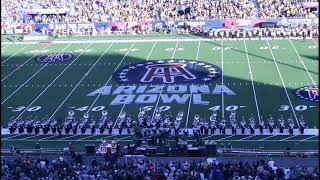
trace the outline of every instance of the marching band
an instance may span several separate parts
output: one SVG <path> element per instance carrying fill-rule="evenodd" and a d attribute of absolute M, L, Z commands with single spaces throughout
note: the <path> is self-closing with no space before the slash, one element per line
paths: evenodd
<path fill-rule="evenodd" d="M 188 135 L 189 133 L 187 128 L 183 127 L 182 123 L 186 120 L 183 112 L 178 112 L 175 117 L 170 114 L 165 114 L 163 115 L 159 108 L 155 109 L 153 117 L 148 116 L 144 107 L 141 107 L 136 117 L 137 120 L 133 117 L 125 112 L 121 112 L 115 123 L 112 121 L 107 111 L 103 109 L 101 118 L 97 121 L 90 118 L 88 113 L 84 113 L 83 117 L 79 121 L 75 118 L 73 110 L 69 111 L 68 114 L 63 123 L 54 119 L 45 118 L 41 120 L 29 117 L 24 120 L 11 118 L 9 122 L 8 127 L 10 134 L 14 134 L 16 131 L 21 134 L 25 133 L 32 134 L 30 133 L 39 134 L 41 133 L 46 134 L 50 133 L 55 134 L 62 134 L 63 132 L 68 135 L 71 131 L 74 134 L 90 134 L 94 134 L 98 133 L 103 134 L 113 134 L 117 132 L 121 135 L 125 129 L 129 135 L 133 132 L 148 135 L 171 134 L 177 136 L 181 134 Z M 230 126 L 230 133 L 233 135 L 237 135 L 238 124 L 236 111 L 231 111 L 228 121 L 223 118 L 219 120 L 216 111 L 213 111 L 209 118 L 209 121 L 197 114 L 194 117 L 192 128 L 193 136 L 206 135 L 212 135 L 216 134 L 216 129 L 219 128 L 219 134 L 226 135 L 226 128 Z M 298 126 L 301 134 L 304 134 L 304 130 L 306 125 L 305 121 L 302 116 L 299 117 L 298 124 L 296 124 L 292 115 L 290 114 L 286 122 L 284 116 L 280 115 L 278 122 L 279 132 L 283 134 L 287 124 L 288 131 L 290 135 L 294 134 L 293 130 L 296 125 Z M 256 122 L 253 115 L 250 114 L 248 128 L 246 118 L 242 115 L 240 123 L 241 134 L 246 134 L 246 129 L 249 129 L 251 135 L 255 134 Z M 276 128 L 273 116 L 269 115 L 267 119 L 267 126 L 270 134 L 274 133 L 274 128 Z M 265 126 L 262 117 L 258 123 L 259 133 L 263 135 Z M 114 128 L 118 130 L 114 132 Z"/>

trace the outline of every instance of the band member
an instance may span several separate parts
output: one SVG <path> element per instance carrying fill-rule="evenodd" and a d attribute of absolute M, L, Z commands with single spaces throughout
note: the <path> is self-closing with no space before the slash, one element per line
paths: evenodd
<path fill-rule="evenodd" d="M 90 125 L 91 130 L 91 134 L 95 134 L 96 129 L 95 124 L 97 122 L 93 121 Z"/>
<path fill-rule="evenodd" d="M 282 114 L 279 120 L 279 124 L 280 128 L 279 126 L 280 130 L 280 133 L 283 133 L 285 128 L 285 122 L 282 116 Z"/>
<path fill-rule="evenodd" d="M 244 134 L 245 132 L 246 127 L 244 126 L 246 126 L 246 122 L 244 117 L 242 117 L 242 119 L 240 123 L 241 125 L 241 133 Z"/>
<path fill-rule="evenodd" d="M 213 135 L 214 134 L 216 129 L 216 124 L 215 126 L 216 121 L 211 121 L 210 124 L 210 133 Z"/>
<path fill-rule="evenodd" d="M 300 133 L 303 134 L 304 134 L 305 124 L 305 122 L 302 116 L 301 117 L 299 120 Z"/>
<path fill-rule="evenodd" d="M 259 123 L 259 126 L 260 134 L 263 134 L 264 122 L 262 119 Z"/>
<path fill-rule="evenodd" d="M 255 122 L 254 119 L 250 119 L 250 133 L 253 134 L 255 133 L 254 126 L 255 126 Z"/>
<path fill-rule="evenodd" d="M 17 129 L 17 125 L 16 120 L 11 120 L 13 119 L 12 117 L 8 126 L 10 134 L 13 134 L 16 129 Z"/>
<path fill-rule="evenodd" d="M 231 121 L 232 134 L 236 135 L 237 128 L 236 125 L 237 127 L 236 121 Z"/>
<path fill-rule="evenodd" d="M 221 122 L 221 126 L 222 134 L 224 134 L 225 136 L 226 124 L 226 123 L 224 119 L 222 119 Z"/>
<path fill-rule="evenodd" d="M 24 132 L 25 124 L 24 122 L 20 122 L 18 125 L 18 129 L 20 134 L 22 134 Z"/>
<path fill-rule="evenodd" d="M 268 125 L 270 133 L 273 133 L 274 125 L 274 121 L 272 116 L 270 114 L 268 121 Z"/>
<path fill-rule="evenodd" d="M 57 129 L 57 122 L 58 121 L 54 120 L 51 125 L 51 129 L 54 135 L 56 133 Z"/>
<path fill-rule="evenodd" d="M 29 121 L 31 122 L 28 122 L 27 127 L 27 133 L 30 134 L 32 133 L 34 127 L 32 123 L 33 123 L 33 121 Z"/>
<path fill-rule="evenodd" d="M 35 133 L 35 134 L 39 134 L 40 130 L 41 126 L 42 127 L 38 122 L 34 125 Z"/>
<path fill-rule="evenodd" d="M 107 128 L 108 127 L 109 134 L 112 134 L 113 127 L 113 123 L 111 122 L 112 121 L 108 122 Z"/>
<path fill-rule="evenodd" d="M 293 135 L 294 124 L 293 119 L 290 119 L 290 121 L 288 121 L 289 131 L 290 135 Z"/>
<path fill-rule="evenodd" d="M 77 122 L 75 122 L 72 124 L 72 128 L 73 134 L 77 134 L 78 127 Z"/>

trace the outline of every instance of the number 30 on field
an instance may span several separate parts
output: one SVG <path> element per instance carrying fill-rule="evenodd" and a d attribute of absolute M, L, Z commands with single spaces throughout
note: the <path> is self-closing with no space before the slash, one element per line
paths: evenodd
<path fill-rule="evenodd" d="M 297 111 L 303 111 L 308 109 L 308 106 L 304 105 L 299 105 L 293 108 Z M 286 111 L 292 108 L 289 107 L 291 106 L 285 105 L 281 105 L 279 109 L 277 110 L 282 111 Z"/>

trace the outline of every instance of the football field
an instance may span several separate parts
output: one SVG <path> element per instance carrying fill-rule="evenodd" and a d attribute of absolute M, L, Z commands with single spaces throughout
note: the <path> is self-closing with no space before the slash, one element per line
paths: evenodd
<path fill-rule="evenodd" d="M 318 61 L 319 57 L 317 40 L 310 39 L 262 40 L 216 40 L 189 38 L 176 39 L 155 38 L 149 39 L 90 41 L 83 43 L 79 41 L 62 41 L 54 43 L 32 43 L 16 44 L 10 43 L 1 45 L 1 127 L 7 127 L 10 118 L 18 119 L 20 118 L 35 117 L 39 119 L 52 117 L 59 118 L 65 118 L 70 110 L 74 110 L 76 119 L 80 119 L 86 111 L 92 119 L 99 120 L 102 110 L 107 110 L 112 120 L 116 123 L 122 111 L 136 119 L 141 106 L 145 107 L 147 116 L 154 116 L 156 108 L 160 108 L 163 114 L 171 113 L 175 117 L 180 110 L 184 113 L 183 120 L 183 128 L 191 128 L 196 114 L 208 122 L 213 110 L 217 111 L 219 120 L 224 116 L 228 123 L 231 110 L 236 110 L 238 122 L 244 117 L 248 119 L 252 113 L 258 127 L 258 121 L 264 121 L 266 126 L 270 114 L 276 119 L 275 123 L 278 127 L 277 119 L 282 114 L 286 120 L 290 115 L 294 118 L 296 132 L 295 136 L 285 135 L 229 135 L 215 135 L 203 136 L 203 140 L 216 140 L 225 144 L 231 143 L 233 147 L 246 148 L 254 148 L 262 146 L 266 149 L 284 149 L 287 145 L 294 149 L 317 149 L 318 135 L 314 134 L 298 135 L 298 120 L 302 115 L 306 123 L 306 129 L 315 130 L 319 129 L 318 100 L 318 94 L 298 91 L 301 87 L 312 88 L 318 88 Z M 97 133 L 93 135 L 30 135 L 26 134 L 2 135 L 2 144 L 6 149 L 11 145 L 16 145 L 20 147 L 33 148 L 36 142 L 40 142 L 42 147 L 64 147 L 71 141 L 75 141 L 80 146 L 86 144 L 98 144 L 103 136 L 109 139 L 116 139 L 127 144 L 133 140 L 133 135 L 101 135 Z M 206 68 L 218 67 L 220 76 L 205 77 L 198 80 L 191 76 L 192 84 L 185 83 L 177 78 L 171 77 L 172 83 L 153 83 L 146 74 L 144 83 L 134 76 L 134 72 L 148 74 L 155 66 L 151 63 L 161 63 L 192 64 Z M 55 53 L 62 57 L 47 57 Z M 197 90 L 191 86 L 198 86 Z"/>

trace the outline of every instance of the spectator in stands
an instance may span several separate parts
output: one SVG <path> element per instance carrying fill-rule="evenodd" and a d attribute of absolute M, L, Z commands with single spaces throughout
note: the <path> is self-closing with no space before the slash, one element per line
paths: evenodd
<path fill-rule="evenodd" d="M 72 143 L 71 141 L 69 144 L 69 148 L 70 154 L 72 158 L 75 158 L 75 151 L 76 151 L 75 147 Z"/>
<path fill-rule="evenodd" d="M 303 3 L 308 1 L 287 0 L 283 1 L 284 0 L 258 0 L 258 4 L 260 12 L 261 17 L 267 18 L 286 17 L 315 17 L 316 13 L 311 7 L 305 7 Z M 312 0 L 308 2 L 316 2 L 318 1 Z"/>
<path fill-rule="evenodd" d="M 251 163 L 247 162 L 237 162 L 235 161 L 223 163 L 214 161 L 195 161 L 187 162 L 173 161 L 166 163 L 160 161 L 154 162 L 147 160 L 136 161 L 118 162 L 114 164 L 110 162 L 101 163 L 94 157 L 90 166 L 76 162 L 70 161 L 65 161 L 61 156 L 58 159 L 50 161 L 45 159 L 29 160 L 22 160 L 20 159 L 9 161 L 2 159 L 1 163 L 2 169 L 2 179 L 4 178 L 19 179 L 23 177 L 34 179 L 49 177 L 55 179 L 73 178 L 78 179 L 96 179 L 94 178 L 112 179 L 182 179 L 254 179 L 317 179 L 318 175 L 318 168 L 311 169 L 309 168 L 296 166 L 291 168 L 281 168 L 271 161 L 267 163 L 263 160 L 257 161 Z M 270 167 L 271 163 L 277 169 L 275 170 Z"/>

